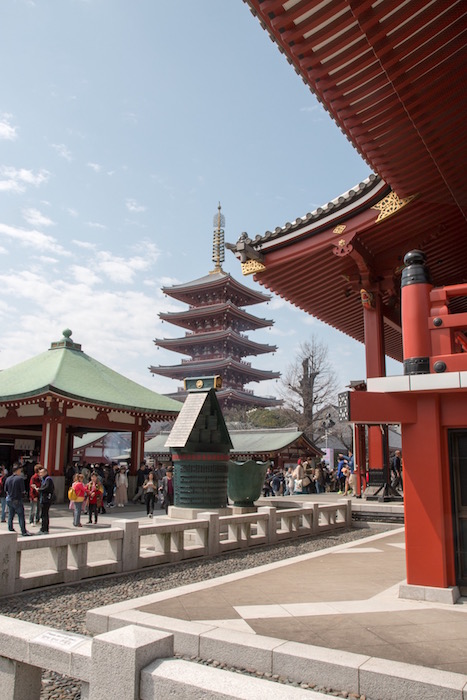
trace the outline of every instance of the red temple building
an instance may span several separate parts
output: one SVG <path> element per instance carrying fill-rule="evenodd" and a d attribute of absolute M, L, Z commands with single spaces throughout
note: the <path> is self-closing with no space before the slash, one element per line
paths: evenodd
<path fill-rule="evenodd" d="M 245 0 L 251 10 L 294 69 L 375 173 L 362 183 L 318 209 L 256 237 L 243 234 L 232 248 L 247 273 L 253 273 L 257 282 L 365 345 L 367 378 L 358 388 L 341 397 L 342 415 L 356 424 L 356 462 L 360 468 L 368 461 L 371 470 L 388 470 L 387 425 L 400 422 L 404 465 L 404 499 L 406 532 L 407 582 L 402 595 L 452 602 L 467 583 L 467 181 L 464 174 L 467 157 L 466 118 L 467 13 L 465 3 L 448 0 L 430 3 L 420 0 L 392 3 L 369 0 Z M 404 363 L 404 376 L 386 377 L 385 355 Z M 288 138 L 279 127 L 278 138 Z"/>
<path fill-rule="evenodd" d="M 179 380 L 196 376 L 221 375 L 223 388 L 216 393 L 222 408 L 241 406 L 266 407 L 279 405 L 281 401 L 273 397 L 262 397 L 245 388 L 245 384 L 278 378 L 281 373 L 254 368 L 242 358 L 276 351 L 276 346 L 255 342 L 245 335 L 245 331 L 271 327 L 273 321 L 257 317 L 242 308 L 269 301 L 270 296 L 241 284 L 221 268 L 224 257 L 224 229 L 225 221 L 219 206 L 214 222 L 213 260 L 215 267 L 208 275 L 190 282 L 163 288 L 163 292 L 172 298 L 187 304 L 188 308 L 180 311 L 159 314 L 161 319 L 186 330 L 186 335 L 176 338 L 154 340 L 157 346 L 187 355 L 191 358 L 183 360 L 178 365 L 150 367 L 150 372 Z M 168 395 L 179 400 L 186 399 L 186 391 L 181 388 L 178 392 Z"/>

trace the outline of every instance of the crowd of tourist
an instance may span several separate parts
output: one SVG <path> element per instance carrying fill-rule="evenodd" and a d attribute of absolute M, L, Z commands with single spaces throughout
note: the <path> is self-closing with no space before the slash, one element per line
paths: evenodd
<path fill-rule="evenodd" d="M 70 509 L 74 510 L 74 526 L 81 527 L 80 517 L 82 512 L 88 515 L 88 524 L 96 524 L 100 513 L 106 513 L 106 508 L 118 507 L 123 508 L 129 502 L 128 491 L 129 485 L 128 474 L 129 470 L 127 465 L 122 463 L 113 463 L 109 465 L 103 464 L 97 464 L 93 466 L 75 464 L 68 467 L 65 475 L 67 492 L 70 504 Z M 174 495 L 172 476 L 174 469 L 170 466 L 166 468 L 156 464 L 150 467 L 144 459 L 139 465 L 136 476 L 136 489 L 131 503 L 143 503 L 146 507 L 146 513 L 149 518 L 153 517 L 154 509 L 158 506 L 167 512 L 169 505 L 173 505 Z"/>
<path fill-rule="evenodd" d="M 16 462 L 8 469 L 0 463 L 0 514 L 2 523 L 8 523 L 8 531 L 15 532 L 14 521 L 16 515 L 22 536 L 32 535 L 26 528 L 25 502 L 29 502 L 29 525 L 40 528 L 36 534 L 49 534 L 49 511 L 55 500 L 55 483 L 42 464 L 27 461 L 23 464 Z M 105 514 L 108 508 L 119 507 L 123 508 L 128 503 L 129 469 L 126 463 L 97 464 L 75 463 L 67 466 L 65 473 L 65 491 L 72 514 L 73 526 L 82 527 L 81 519 L 83 515 L 87 516 L 87 525 L 97 525 L 99 514 Z M 145 504 L 147 516 L 152 519 L 156 506 L 168 512 L 168 507 L 174 503 L 173 466 L 148 466 L 144 460 L 137 470 L 136 489 L 132 502 Z"/>
<path fill-rule="evenodd" d="M 263 496 L 284 496 L 331 492 L 336 492 L 340 495 L 355 495 L 356 489 L 356 478 L 354 472 L 354 457 L 350 451 L 348 455 L 339 454 L 338 464 L 334 469 L 323 460 L 317 461 L 309 457 L 298 459 L 296 465 L 290 465 L 285 468 L 280 467 L 276 468 L 269 467 L 266 473 L 263 488 Z"/>
<path fill-rule="evenodd" d="M 128 464 L 115 462 L 110 464 L 102 463 L 92 465 L 76 463 L 68 465 L 65 474 L 65 489 L 73 519 L 73 526 L 82 528 L 81 517 L 86 514 L 88 526 L 97 524 L 99 515 L 107 512 L 107 508 L 117 507 L 122 508 L 129 502 Z M 0 507 L 1 523 L 8 523 L 8 530 L 14 532 L 14 519 L 16 515 L 23 537 L 31 534 L 26 528 L 24 502 L 29 501 L 29 526 L 40 526 L 39 534 L 49 534 L 49 510 L 55 499 L 55 488 L 53 480 L 43 465 L 26 462 L 22 464 L 16 462 L 12 466 L 9 473 L 5 466 L 0 464 Z M 339 454 L 336 467 L 332 467 L 323 460 L 317 461 L 309 457 L 298 459 L 295 465 L 267 469 L 262 491 L 263 496 L 286 496 L 316 493 L 335 492 L 339 495 L 357 495 L 357 477 L 355 473 L 353 453 Z M 165 467 L 156 463 L 149 466 L 145 460 L 140 463 L 137 471 L 135 492 L 131 502 L 145 505 L 147 517 L 152 518 L 156 508 L 167 511 L 174 502 L 173 466 Z M 402 490 L 403 463 L 400 450 L 396 450 L 390 461 L 391 486 Z M 361 490 L 365 490 L 366 483 L 362 479 Z"/>

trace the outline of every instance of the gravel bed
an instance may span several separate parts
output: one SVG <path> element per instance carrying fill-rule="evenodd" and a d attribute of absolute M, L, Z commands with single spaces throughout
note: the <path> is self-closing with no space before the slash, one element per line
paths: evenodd
<path fill-rule="evenodd" d="M 163 565 L 132 574 L 102 577 L 75 584 L 53 587 L 0 599 L 0 614 L 80 634 L 89 635 L 85 625 L 85 618 L 87 610 L 217 577 L 350 542 L 391 529 L 383 524 L 368 529 L 352 529 L 239 552 L 225 554 L 209 559 L 203 559 L 168 565 Z M 80 700 L 80 689 L 78 681 L 48 671 L 43 671 L 41 700 Z M 264 674 L 260 676 L 277 682 L 328 693 L 340 697 L 364 700 L 363 696 L 349 694 L 345 691 L 328 688 L 322 688 Z M 208 664 L 258 677 L 253 669 L 234 669 L 214 661 L 191 658 L 193 662 Z"/>

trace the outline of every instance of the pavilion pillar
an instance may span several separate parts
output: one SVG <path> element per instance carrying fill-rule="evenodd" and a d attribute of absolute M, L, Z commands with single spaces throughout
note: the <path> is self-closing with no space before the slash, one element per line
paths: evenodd
<path fill-rule="evenodd" d="M 64 471 L 64 462 L 66 454 L 66 445 L 67 437 L 66 432 L 65 417 L 56 400 L 50 402 L 45 411 L 42 427 L 41 448 L 40 461 L 47 470 L 51 476 L 56 476 L 63 475 Z"/>
<path fill-rule="evenodd" d="M 361 424 L 354 424 L 354 436 L 353 440 L 354 448 L 354 458 L 356 481 L 356 495 L 361 496 L 366 487 L 366 446 L 365 425 Z"/>
<path fill-rule="evenodd" d="M 439 587 L 444 588 L 456 585 L 455 561 L 453 534 L 451 493 L 451 480 L 449 476 L 448 438 L 446 428 L 442 426 L 440 395 L 418 396 L 416 422 L 403 425 L 402 434 L 402 451 L 404 462 L 403 476 L 404 490 L 407 584 Z"/>
<path fill-rule="evenodd" d="M 144 442 L 145 434 L 149 427 L 148 421 L 143 417 L 137 417 L 135 427 L 132 432 L 131 449 L 130 456 L 131 454 L 131 459 L 130 474 L 136 474 L 139 465 L 144 458 Z"/>
<path fill-rule="evenodd" d="M 384 340 L 384 327 L 381 296 L 375 291 L 371 296 L 371 301 L 363 302 L 364 331 L 366 366 L 366 372 L 367 378 L 382 377 L 386 375 Z M 368 463 L 370 469 L 383 469 L 384 463 L 384 441 L 385 437 L 379 426 L 368 426 Z"/>

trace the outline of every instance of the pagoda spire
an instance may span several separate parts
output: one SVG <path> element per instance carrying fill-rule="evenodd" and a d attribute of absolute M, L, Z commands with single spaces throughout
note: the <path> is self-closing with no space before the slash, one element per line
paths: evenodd
<path fill-rule="evenodd" d="M 218 208 L 218 212 L 214 216 L 213 223 L 214 227 L 213 238 L 213 249 L 212 260 L 215 265 L 214 269 L 210 272 L 211 275 L 222 271 L 222 263 L 225 259 L 225 251 L 224 236 L 225 218 L 221 211 L 221 205 L 219 201 Z"/>

